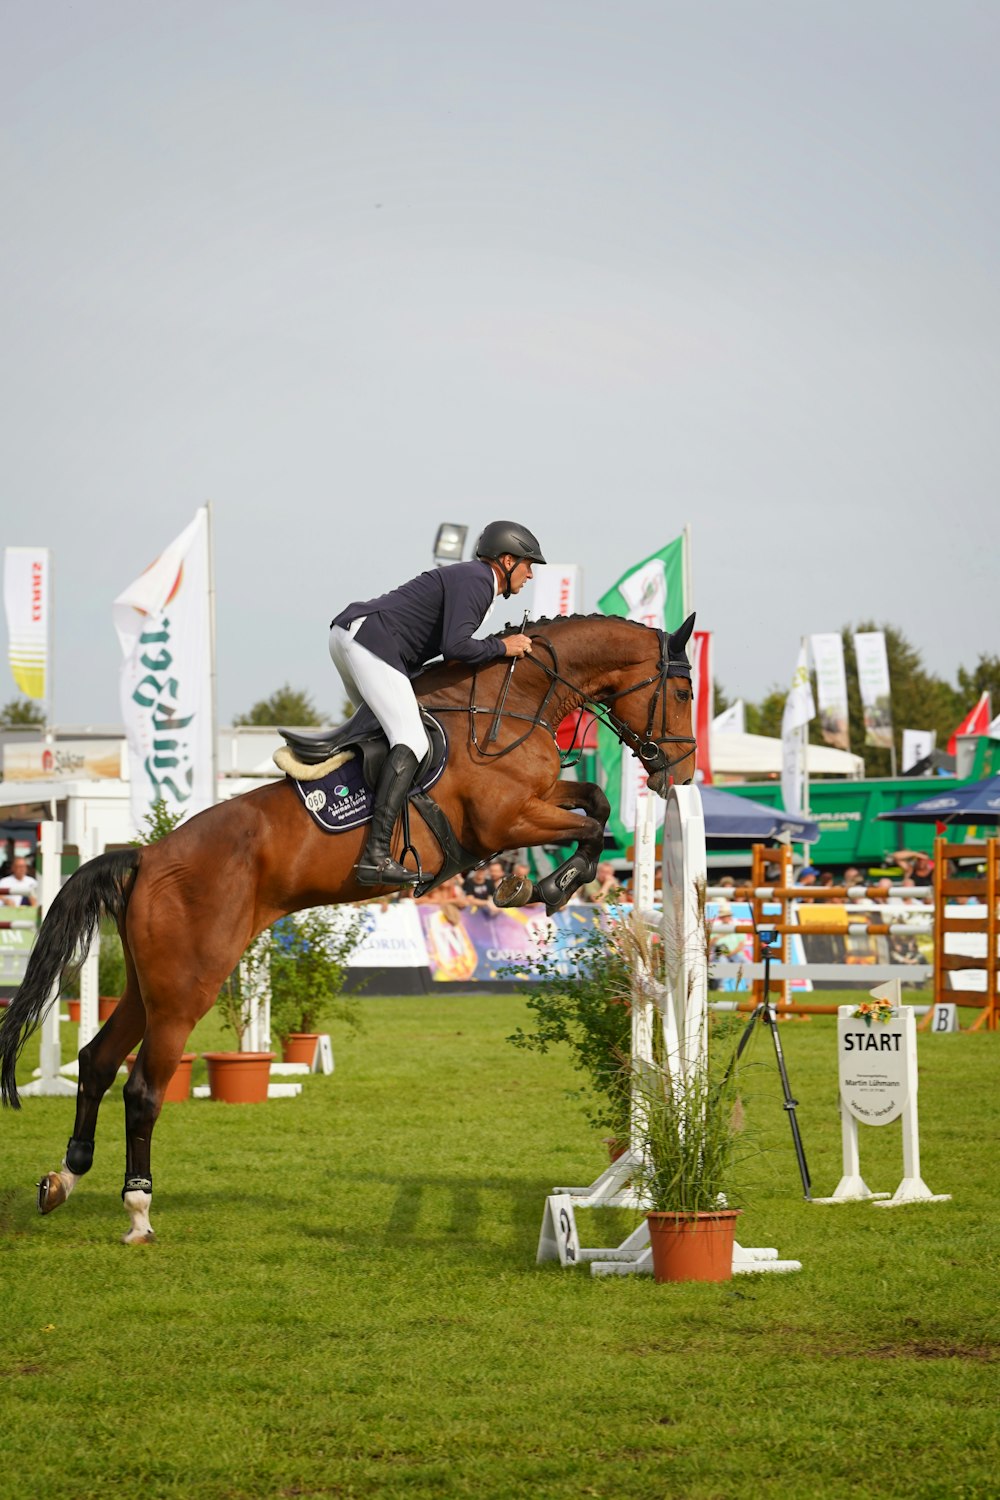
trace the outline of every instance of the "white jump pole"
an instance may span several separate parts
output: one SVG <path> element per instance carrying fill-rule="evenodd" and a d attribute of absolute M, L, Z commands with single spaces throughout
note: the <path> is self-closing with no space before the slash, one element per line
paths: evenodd
<path fill-rule="evenodd" d="M 61 1075 L 60 1008 L 58 1002 L 50 1004 L 41 1026 L 40 1065 L 33 1080 L 19 1090 L 22 1097 L 71 1096 L 76 1095 L 76 1086 L 71 1080 Z M 40 901 L 42 920 L 47 916 L 61 886 L 62 827 L 58 822 L 46 821 L 39 824 L 39 850 L 42 861 L 40 880 Z"/>
<path fill-rule="evenodd" d="M 99 1028 L 99 968 L 100 932 L 95 936 L 80 971 L 80 1018 L 78 1044 L 80 1050 L 93 1039 Z M 83 835 L 80 846 L 81 864 L 93 859 L 103 851 L 103 840 L 96 828 L 87 828 Z"/>

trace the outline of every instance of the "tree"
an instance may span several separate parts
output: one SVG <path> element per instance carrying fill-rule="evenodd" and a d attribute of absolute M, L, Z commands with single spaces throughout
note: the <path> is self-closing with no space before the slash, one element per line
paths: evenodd
<path fill-rule="evenodd" d="M 33 700 L 19 696 L 11 700 L 0 709 L 0 727 L 34 726 L 41 727 L 45 725 L 45 715 L 44 708 Z"/>
<path fill-rule="evenodd" d="M 994 715 L 1000 712 L 1000 657 L 981 653 L 975 668 L 970 672 L 963 667 L 959 667 L 957 676 L 959 695 L 966 706 L 960 711 L 962 716 L 975 705 L 983 692 L 990 692 Z"/>
<path fill-rule="evenodd" d="M 287 682 L 268 698 L 256 702 L 247 713 L 234 718 L 233 725 L 253 725 L 266 726 L 283 725 L 295 727 L 321 726 L 326 720 L 316 709 L 309 695 L 305 692 L 293 689 Z"/>
<path fill-rule="evenodd" d="M 788 690 L 775 685 L 759 704 L 745 703 L 747 733 L 780 738 L 782 717 Z"/>

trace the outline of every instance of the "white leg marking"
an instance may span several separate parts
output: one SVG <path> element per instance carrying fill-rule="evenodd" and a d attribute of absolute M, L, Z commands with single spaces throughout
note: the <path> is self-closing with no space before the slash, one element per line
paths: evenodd
<path fill-rule="evenodd" d="M 151 1194 L 140 1190 L 134 1190 L 124 1193 L 124 1204 L 131 1217 L 131 1228 L 123 1237 L 123 1243 L 132 1244 L 151 1242 L 155 1237 L 149 1218 L 151 1203 Z"/>

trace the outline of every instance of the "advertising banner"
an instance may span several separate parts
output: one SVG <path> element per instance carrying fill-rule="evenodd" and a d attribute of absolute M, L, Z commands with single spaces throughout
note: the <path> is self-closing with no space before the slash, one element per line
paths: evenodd
<path fill-rule="evenodd" d="M 9 641 L 9 661 L 13 679 L 22 693 L 33 699 L 46 699 L 48 694 L 49 639 L 51 604 L 51 565 L 49 548 L 6 547 L 4 553 L 4 602 Z"/>
<path fill-rule="evenodd" d="M 685 541 L 682 535 L 628 571 L 598 601 L 600 610 L 605 614 L 632 619 L 655 628 L 676 630 L 685 619 L 684 573 L 685 569 Z M 624 751 L 616 736 L 603 725 L 598 730 L 599 754 L 612 807 L 608 828 L 622 848 L 628 847 L 634 838 L 634 811 L 637 797 L 643 794 L 647 778 L 644 770 L 634 756 Z M 662 824 L 664 803 L 658 798 L 658 824 Z"/>
<path fill-rule="evenodd" d="M 577 564 L 550 564 L 533 566 L 534 589 L 532 602 L 534 618 L 551 618 L 568 616 L 580 612 L 582 595 L 581 570 Z"/>
<path fill-rule="evenodd" d="M 124 658 L 120 679 L 120 699 L 129 747 L 132 815 L 137 829 L 156 802 L 163 801 L 170 812 L 192 814 L 214 803 L 213 764 L 212 648 L 209 597 L 208 532 L 207 508 L 201 507 L 192 522 L 114 603 L 113 618 Z"/>
<path fill-rule="evenodd" d="M 431 980 L 436 983 L 457 983 L 530 978 L 538 972 L 537 964 L 544 951 L 546 965 L 571 964 L 574 949 L 602 924 L 603 914 L 627 909 L 572 905 L 548 918 L 542 905 L 502 910 L 490 907 L 468 908 L 458 911 L 428 902 L 417 905 L 425 940 Z"/>
<path fill-rule="evenodd" d="M 782 769 L 781 780 L 784 811 L 800 814 L 807 812 L 805 744 L 802 732 L 815 715 L 815 709 L 808 667 L 808 655 L 804 640 L 801 645 L 791 688 L 784 706 L 782 722 Z"/>
<path fill-rule="evenodd" d="M 694 695 L 693 716 L 693 732 L 697 741 L 697 767 L 700 779 L 707 784 L 713 784 L 711 761 L 711 736 L 714 689 L 712 632 L 694 630 L 691 641 L 692 685 Z"/>
<path fill-rule="evenodd" d="M 821 732 L 827 744 L 846 751 L 850 750 L 847 686 L 842 637 L 839 633 L 821 633 L 810 635 L 810 646 L 816 677 L 817 698 Z"/>
<path fill-rule="evenodd" d="M 420 917 L 421 908 L 410 900 L 387 903 L 384 907 L 376 904 L 332 909 L 334 914 L 342 910 L 352 917 L 359 917 L 362 923 L 362 936 L 351 953 L 349 963 L 351 968 L 388 968 L 409 969 L 425 967 L 427 963 L 427 949 Z"/>
<path fill-rule="evenodd" d="M 932 753 L 936 744 L 936 731 L 926 730 L 904 729 L 902 736 L 901 772 L 905 775 L 909 770 Z"/>
<path fill-rule="evenodd" d="M 29 744 L 8 743 L 3 746 L 3 776 L 8 781 L 86 779 L 120 779 L 123 775 L 123 742 L 119 740 L 60 740 L 49 743 L 39 740 Z"/>
<path fill-rule="evenodd" d="M 859 686 L 862 701 L 865 729 L 865 744 L 891 750 L 893 746 L 893 737 L 889 672 L 884 633 L 879 631 L 856 633 L 853 637 L 856 655 Z"/>

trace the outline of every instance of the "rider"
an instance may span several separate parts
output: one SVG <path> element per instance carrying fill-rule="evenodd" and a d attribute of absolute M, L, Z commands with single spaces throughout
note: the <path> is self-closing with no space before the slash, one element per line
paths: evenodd
<path fill-rule="evenodd" d="M 352 603 L 334 618 L 328 648 L 351 700 L 368 705 L 386 732 L 390 748 L 375 790 L 375 806 L 367 844 L 355 871 L 362 885 L 416 885 L 419 876 L 391 857 L 391 837 L 415 773 L 430 748 L 410 679 L 437 655 L 475 667 L 503 657 L 521 657 L 531 651 L 530 638 L 523 634 L 472 639 L 500 594 L 508 600 L 532 577 L 532 563 L 545 563 L 536 537 L 525 527 L 509 520 L 488 523 L 477 541 L 474 560 L 427 571 L 391 592 L 372 600 Z"/>

